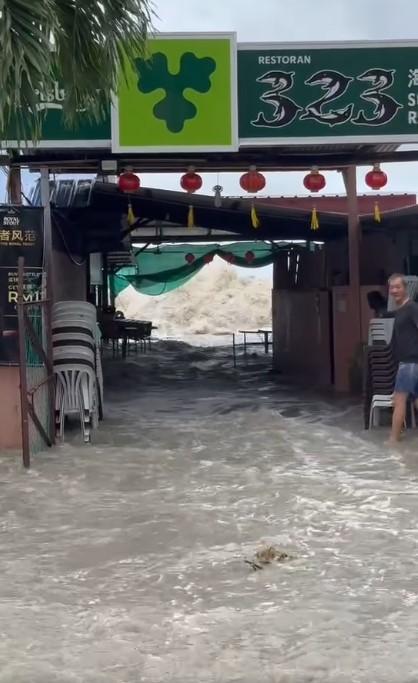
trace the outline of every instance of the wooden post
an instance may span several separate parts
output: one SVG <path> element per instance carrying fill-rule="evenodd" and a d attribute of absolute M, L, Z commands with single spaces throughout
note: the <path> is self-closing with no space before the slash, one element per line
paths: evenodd
<path fill-rule="evenodd" d="M 348 243 L 349 265 L 349 293 L 351 305 L 353 332 L 353 340 L 356 345 L 362 342 L 361 290 L 360 269 L 360 259 L 361 229 L 359 218 L 356 173 L 356 166 L 350 166 L 342 172 L 346 189 L 348 204 Z"/>
<path fill-rule="evenodd" d="M 343 175 L 347 193 L 348 207 L 348 254 L 349 276 L 348 286 L 333 286 L 333 342 L 334 376 L 335 387 L 337 391 L 347 392 L 359 389 L 358 383 L 359 358 L 358 353 L 361 347 L 362 335 L 361 286 L 360 271 L 360 238 L 361 230 L 359 221 L 355 166 L 351 166 L 343 171 Z"/>
<path fill-rule="evenodd" d="M 8 202 L 11 204 L 18 204 L 18 205 L 22 203 L 22 197 L 21 193 L 22 189 L 21 182 L 21 170 L 20 166 L 14 167 L 9 166 L 7 185 Z"/>

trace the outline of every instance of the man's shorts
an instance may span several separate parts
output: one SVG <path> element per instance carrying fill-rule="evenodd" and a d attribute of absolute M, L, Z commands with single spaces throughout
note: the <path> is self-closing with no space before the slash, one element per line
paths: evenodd
<path fill-rule="evenodd" d="M 418 363 L 400 363 L 395 382 L 395 392 L 407 394 L 418 397 Z"/>

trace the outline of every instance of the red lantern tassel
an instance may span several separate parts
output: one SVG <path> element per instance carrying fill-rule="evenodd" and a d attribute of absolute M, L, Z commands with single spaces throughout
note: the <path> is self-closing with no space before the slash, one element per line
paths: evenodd
<path fill-rule="evenodd" d="M 137 217 L 135 215 L 133 211 L 132 205 L 129 201 L 128 208 L 127 220 L 129 225 L 131 226 L 137 221 Z"/>
<path fill-rule="evenodd" d="M 254 202 L 252 202 L 251 205 L 251 222 L 252 226 L 255 230 L 259 228 L 261 224 L 257 214 Z"/>
<path fill-rule="evenodd" d="M 188 228 L 192 228 L 195 227 L 194 214 L 194 210 L 193 205 L 190 205 L 188 211 L 188 217 L 187 222 Z"/>
<path fill-rule="evenodd" d="M 379 206 L 377 201 L 376 200 L 374 207 L 374 221 L 380 223 L 381 221 L 381 215 Z"/>
<path fill-rule="evenodd" d="M 312 210 L 310 227 L 312 231 L 317 231 L 319 228 L 319 222 L 318 215 L 315 205 Z"/>

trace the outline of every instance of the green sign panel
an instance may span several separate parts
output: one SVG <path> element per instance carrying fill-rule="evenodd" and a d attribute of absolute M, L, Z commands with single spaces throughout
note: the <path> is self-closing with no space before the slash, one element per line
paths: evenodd
<path fill-rule="evenodd" d="M 78 119 L 78 125 L 74 128 L 69 128 L 64 125 L 63 114 L 63 102 L 65 98 L 65 91 L 57 80 L 52 91 L 46 91 L 41 88 L 35 90 L 38 100 L 37 109 L 43 116 L 42 129 L 37 146 L 43 148 L 98 148 L 110 147 L 111 126 L 110 121 L 110 103 L 108 118 L 99 124 L 91 121 L 81 110 Z M 24 146 L 24 143 L 18 144 L 16 127 L 12 125 L 8 131 L 7 140 L 2 146 L 12 147 Z M 30 137 L 31 125 L 31 117 L 28 112 L 26 131 L 22 131 L 19 137 Z M 33 147 L 34 143 L 26 143 L 26 146 Z"/>
<path fill-rule="evenodd" d="M 236 100 L 236 50 L 234 34 L 166 35 L 149 40 L 147 58 L 137 58 L 134 68 L 128 67 L 127 79 L 122 79 L 112 110 L 112 151 L 120 153 L 126 152 L 197 151 L 228 151 L 238 149 Z"/>
<path fill-rule="evenodd" d="M 409 42 L 396 45 L 392 43 L 292 45 L 240 45 L 238 52 L 238 80 L 239 136 L 241 144 L 296 144 L 378 142 L 418 142 L 418 43 Z"/>
<path fill-rule="evenodd" d="M 243 146 L 337 143 L 418 142 L 418 42 L 386 43 L 294 44 L 243 44 L 236 46 L 234 34 L 161 34 L 148 42 L 147 59 L 138 57 L 134 66 L 127 69 L 127 82 L 122 79 L 108 119 L 100 124 L 91 123 L 82 111 L 76 130 L 64 127 L 62 108 L 65 92 L 58 81 L 51 92 L 37 91 L 38 109 L 45 113 L 42 135 L 36 146 L 43 148 L 110 148 L 117 153 L 135 153 L 233 151 Z M 18 146 L 16 132 L 12 127 L 3 146 Z"/>

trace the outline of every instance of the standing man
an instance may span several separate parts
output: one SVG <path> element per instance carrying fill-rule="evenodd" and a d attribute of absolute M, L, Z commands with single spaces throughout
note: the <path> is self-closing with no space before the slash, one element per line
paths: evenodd
<path fill-rule="evenodd" d="M 395 357 L 399 365 L 395 383 L 394 404 L 392 423 L 391 442 L 394 443 L 399 441 L 405 420 L 408 397 L 411 396 L 414 400 L 418 398 L 418 304 L 410 300 L 407 291 L 407 283 L 404 275 L 394 274 L 389 279 L 389 293 L 393 298 L 397 307 L 394 316 L 393 342 Z"/>

